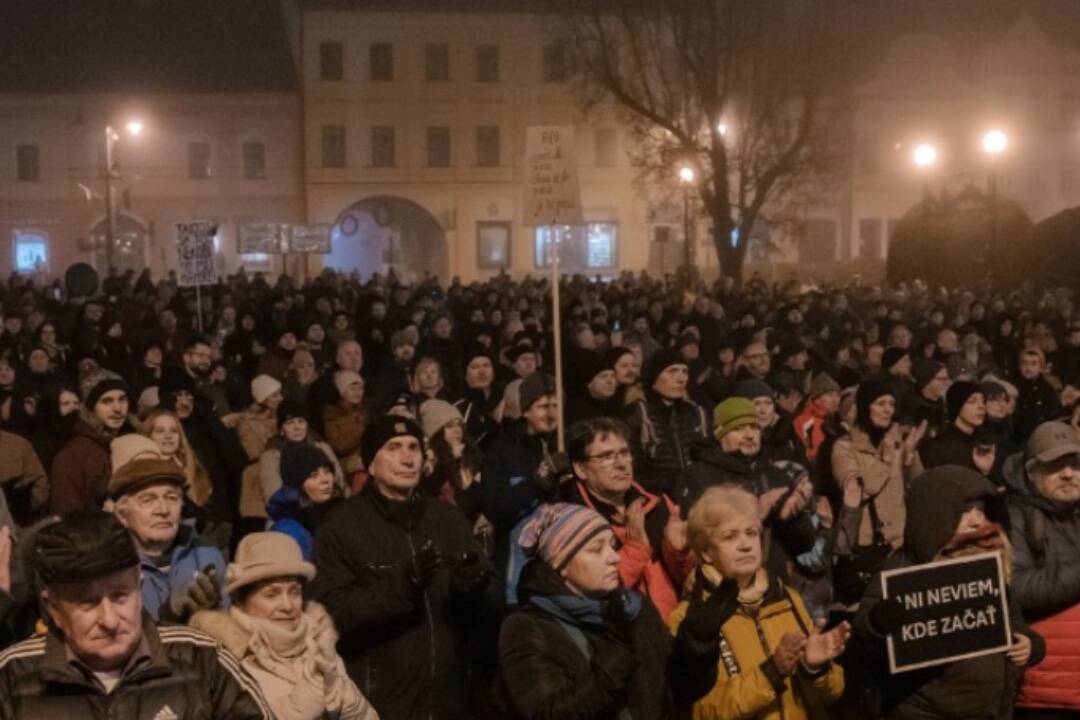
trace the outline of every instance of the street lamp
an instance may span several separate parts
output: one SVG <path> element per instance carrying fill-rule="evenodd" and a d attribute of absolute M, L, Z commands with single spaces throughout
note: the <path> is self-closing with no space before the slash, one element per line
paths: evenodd
<path fill-rule="evenodd" d="M 998 234 L 998 196 L 996 166 L 996 158 L 1004 152 L 1008 145 L 1008 136 L 1001 129 L 992 129 L 983 135 L 982 142 L 983 148 L 989 159 L 988 181 L 991 207 L 991 232 L 989 246 L 984 249 L 986 269 L 992 288 L 994 277 L 992 259 L 997 254 Z"/>
<path fill-rule="evenodd" d="M 922 143 L 915 147 L 913 154 L 913 161 L 923 174 L 923 210 L 924 232 L 924 242 L 928 244 L 930 237 L 930 200 L 929 175 L 931 170 L 937 161 L 938 155 L 936 147 L 930 144 Z"/>
<path fill-rule="evenodd" d="M 106 274 L 113 269 L 113 257 L 117 233 L 117 220 L 114 181 L 119 177 L 114 156 L 115 143 L 121 138 L 111 125 L 105 125 L 105 173 L 106 191 L 105 195 L 106 209 Z M 140 120 L 134 119 L 125 124 L 127 131 L 133 136 L 139 135 L 145 127 Z"/>
<path fill-rule="evenodd" d="M 690 203 L 690 192 L 696 178 L 696 173 L 693 167 L 689 165 L 683 165 L 678 172 L 679 181 L 683 188 L 684 206 L 684 262 L 688 279 L 692 271 L 694 259 L 694 249 L 691 234 Z"/>
<path fill-rule="evenodd" d="M 929 168 L 936 164 L 937 160 L 937 149 L 932 145 L 923 143 L 917 146 L 914 151 L 913 156 L 913 160 L 916 165 L 922 168 Z"/>

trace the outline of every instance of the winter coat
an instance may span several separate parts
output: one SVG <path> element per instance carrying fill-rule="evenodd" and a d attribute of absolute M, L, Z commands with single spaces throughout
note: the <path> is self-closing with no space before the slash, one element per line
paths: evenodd
<path fill-rule="evenodd" d="M 1044 422 L 1059 418 L 1064 413 L 1057 394 L 1046 379 L 1040 376 L 1032 380 L 1018 378 L 1016 384 L 1019 394 L 1014 412 L 1012 416 L 1014 433 L 1013 439 L 1019 444 L 1024 444 L 1036 427 Z"/>
<path fill-rule="evenodd" d="M 729 652 L 721 653 L 719 641 L 708 648 L 698 647 L 700 659 L 679 667 L 685 672 L 699 672 L 703 660 L 716 657 L 715 683 L 706 695 L 695 703 L 692 715 L 695 720 L 710 718 L 752 718 L 762 720 L 803 720 L 821 716 L 821 708 L 839 698 L 844 689 L 844 671 L 838 664 L 830 663 L 813 674 L 801 666 L 792 677 L 783 678 L 769 660 L 783 636 L 788 633 L 808 635 L 814 627 L 798 593 L 771 576 L 761 607 L 753 614 L 740 607 L 722 626 L 720 635 Z M 668 622 L 675 635 L 689 608 L 685 601 L 677 605 Z M 684 649 L 694 645 L 677 641 Z"/>
<path fill-rule="evenodd" d="M 630 441 L 636 476 L 644 488 L 655 493 L 673 494 L 677 479 L 692 463 L 691 444 L 709 437 L 709 423 L 705 411 L 694 402 L 685 400 L 666 402 L 655 391 L 648 389 L 645 398 L 634 403 L 629 410 L 628 423 L 631 430 Z"/>
<path fill-rule="evenodd" d="M 1010 536 L 1014 551 L 1013 596 L 1031 627 L 1046 639 L 1046 658 L 1042 663 L 1027 670 L 1017 703 L 1020 708 L 1067 708 L 1080 711 L 1080 565 L 1075 561 L 1080 549 L 1080 503 L 1065 504 L 1042 497 L 1032 485 L 1023 466 L 1023 456 L 1018 454 L 1006 461 L 1004 473 L 1009 493 Z"/>
<path fill-rule="evenodd" d="M 540 562 L 532 561 L 523 570 L 519 592 L 520 606 L 504 621 L 499 638 L 499 664 L 500 684 L 509 713 L 505 717 L 520 720 L 615 720 L 626 707 L 634 719 L 664 720 L 671 716 L 671 702 L 667 679 L 671 641 L 654 607 L 646 601 L 631 626 L 631 645 L 615 638 L 601 625 L 574 621 L 569 616 L 561 617 L 529 601 L 534 597 L 543 599 L 570 592 L 554 570 Z M 563 623 L 579 629 L 591 654 L 586 656 Z"/>
<path fill-rule="evenodd" d="M 289 535 L 297 542 L 306 561 L 311 561 L 314 553 L 314 534 L 323 521 L 341 501 L 341 496 L 333 497 L 327 501 L 316 505 L 304 502 L 302 498 L 303 491 L 292 487 L 283 486 L 273 494 L 267 504 L 266 513 L 271 523 L 269 530 Z"/>
<path fill-rule="evenodd" d="M 100 421 L 85 411 L 80 411 L 82 415 L 75 425 L 72 437 L 57 454 L 53 462 L 51 474 L 50 513 L 63 517 L 76 511 L 101 508 L 106 498 L 111 471 L 110 443 L 114 435 L 107 433 Z"/>
<path fill-rule="evenodd" d="M 635 590 L 652 601 L 665 621 L 678 602 L 683 584 L 694 568 L 696 558 L 689 547 L 679 550 L 674 549 L 667 540 L 665 529 L 671 516 L 679 512 L 679 507 L 667 497 L 650 494 L 635 482 L 624 498 L 627 506 L 638 499 L 642 499 L 648 545 L 627 537 L 626 524 L 615 522 L 615 509 L 591 494 L 582 481 L 563 484 L 562 491 L 564 501 L 589 506 L 607 519 L 620 543 L 619 575 L 624 586 Z"/>
<path fill-rule="evenodd" d="M 498 425 L 493 416 L 495 410 L 501 401 L 501 393 L 496 394 L 494 387 L 492 393 L 486 397 L 481 390 L 466 389 L 462 398 L 453 404 L 463 416 L 468 436 L 472 437 L 480 447 L 486 449 L 495 438 L 498 431 Z"/>
<path fill-rule="evenodd" d="M 316 536 L 314 562 L 319 572 L 308 588 L 308 597 L 324 604 L 342 637 L 339 647 L 349 675 L 382 717 L 397 720 L 456 720 L 467 716 L 464 707 L 468 686 L 463 659 L 463 628 L 476 604 L 475 588 L 464 587 L 449 568 L 440 568 L 425 588 L 409 580 L 413 556 L 430 539 L 444 558 L 456 558 L 473 549 L 471 529 L 457 508 L 416 495 L 409 501 L 395 502 L 385 499 L 371 482 L 363 492 L 341 503 L 320 526 Z"/>
<path fill-rule="evenodd" d="M 125 672 L 112 692 L 106 694 L 87 669 L 76 668 L 68 659 L 63 641 L 54 633 L 25 640 L 0 652 L 0 717 L 22 720 L 111 720 L 121 718 L 214 718 L 218 720 L 272 720 L 273 716 L 254 683 L 241 669 L 235 657 L 209 636 L 187 627 L 157 626 L 148 616 L 143 615 L 143 647 L 148 657 Z"/>
<path fill-rule="evenodd" d="M 337 720 L 378 720 L 378 716 L 347 674 L 343 662 L 335 648 L 338 637 L 328 613 L 319 603 L 307 602 L 303 609 L 306 626 L 303 651 L 297 657 L 279 657 L 256 634 L 242 625 L 232 615 L 239 610 L 200 611 L 191 618 L 190 625 L 210 635 L 239 660 L 242 667 L 257 683 L 262 694 L 277 720 L 321 720 L 329 714 Z M 322 677 L 310 669 L 317 659 L 332 665 L 337 673 L 337 683 L 331 692 L 338 700 L 333 710 L 327 707 L 327 696 L 324 692 Z"/>
<path fill-rule="evenodd" d="M 347 459 L 359 451 L 362 438 L 369 421 L 368 411 L 363 406 L 357 407 L 347 407 L 341 402 L 328 405 L 323 409 L 322 417 L 326 440 L 333 450 L 337 457 L 347 464 Z"/>
<path fill-rule="evenodd" d="M 50 500 L 50 483 L 43 467 L 31 443 L 19 435 L 5 431 L 0 431 L 0 485 L 6 494 L 27 499 L 25 510 L 32 514 L 47 510 Z"/>
<path fill-rule="evenodd" d="M 142 587 L 143 609 L 155 619 L 159 619 L 162 609 L 168 606 L 173 588 L 183 588 L 191 583 L 196 572 L 206 573 L 210 567 L 215 568 L 217 580 L 224 604 L 229 604 L 224 592 L 226 562 L 218 549 L 199 540 L 194 530 L 189 526 L 181 524 L 175 542 L 169 553 L 168 563 L 163 568 L 158 566 L 151 557 L 140 554 L 140 566 L 143 576 Z"/>
<path fill-rule="evenodd" d="M 919 450 L 920 459 L 924 468 L 928 469 L 948 464 L 974 468 L 973 456 L 974 446 L 974 437 L 961 431 L 955 424 L 951 424 L 940 434 L 923 442 Z"/>
<path fill-rule="evenodd" d="M 253 405 L 243 412 L 236 427 L 237 437 L 250 462 L 256 462 L 267 446 L 271 439 L 275 437 L 278 430 L 275 412 L 257 405 Z"/>
<path fill-rule="evenodd" d="M 897 421 L 917 426 L 924 421 L 928 423 L 927 437 L 932 437 L 942 430 L 948 424 L 947 417 L 947 408 L 944 398 L 934 401 L 928 400 L 916 389 L 908 395 L 900 406 Z"/>
<path fill-rule="evenodd" d="M 882 532 L 886 541 L 896 548 L 903 544 L 906 513 L 905 506 L 905 489 L 907 482 L 922 473 L 922 465 L 916 453 L 905 465 L 902 449 L 895 452 L 889 463 L 884 459 L 881 445 L 875 449 L 868 433 L 856 426 L 851 429 L 847 437 L 839 439 L 833 447 L 831 459 L 832 473 L 841 490 L 850 482 L 862 481 L 864 500 L 872 496 L 877 515 L 882 524 Z M 873 531 L 868 501 L 863 510 L 863 517 L 859 525 L 858 544 L 865 546 L 873 543 Z"/>

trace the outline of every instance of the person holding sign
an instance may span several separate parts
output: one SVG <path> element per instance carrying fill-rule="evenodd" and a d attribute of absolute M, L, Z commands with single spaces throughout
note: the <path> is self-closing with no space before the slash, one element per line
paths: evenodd
<path fill-rule="evenodd" d="M 882 716 L 888 720 L 926 720 L 932 718 L 1010 718 L 1022 668 L 1039 663 L 1046 651 L 1041 637 L 1027 628 L 1016 603 L 1009 604 L 1008 625 L 1013 631 L 1011 647 L 1005 652 L 978 654 L 942 663 L 930 659 L 925 667 L 881 678 Z M 992 552 L 1000 552 L 1006 586 L 1011 576 L 1011 549 L 1000 522 L 1006 517 L 1003 499 L 991 482 L 971 468 L 945 464 L 922 474 L 911 483 L 906 494 L 907 517 L 920 519 L 905 525 L 905 547 L 887 559 L 883 571 Z M 887 636 L 899 634 L 914 618 L 914 613 L 922 604 L 909 598 L 884 597 L 880 573 L 869 584 L 856 617 L 855 638 L 865 651 L 885 662 Z M 940 633 L 951 623 L 953 614 L 942 599 Z M 1001 617 L 987 619 L 1000 623 Z"/>
<path fill-rule="evenodd" d="M 839 698 L 844 686 L 844 671 L 832 661 L 844 650 L 851 628 L 845 621 L 826 633 L 814 626 L 799 594 L 762 568 L 762 527 L 757 496 L 733 485 L 709 488 L 689 512 L 689 543 L 702 561 L 690 599 L 677 605 L 668 622 L 673 631 L 680 675 L 693 676 L 693 687 L 712 686 L 694 705 L 693 718 L 743 718 L 799 720 L 821 715 L 822 708 Z"/>

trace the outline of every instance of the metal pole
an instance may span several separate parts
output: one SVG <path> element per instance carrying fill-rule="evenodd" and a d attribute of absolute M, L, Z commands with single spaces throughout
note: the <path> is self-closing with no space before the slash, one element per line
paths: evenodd
<path fill-rule="evenodd" d="M 197 321 L 198 331 L 201 335 L 203 332 L 203 321 L 201 299 L 200 284 L 196 282 L 195 286 L 197 305 Z"/>
<path fill-rule="evenodd" d="M 549 245 L 552 291 L 552 305 L 556 396 L 558 403 L 557 426 L 557 446 L 560 453 L 565 451 L 563 376 L 563 366 L 561 349 L 562 343 L 561 335 L 559 269 L 559 230 L 557 226 L 552 226 L 552 239 Z"/>
<path fill-rule="evenodd" d="M 998 251 L 998 218 L 997 183 L 996 170 L 992 168 L 989 175 L 991 210 L 991 229 L 990 244 L 988 250 L 984 248 L 984 253 L 986 257 L 986 266 L 991 290 L 993 290 L 995 277 L 993 263 Z"/>
<path fill-rule="evenodd" d="M 105 174 L 106 190 L 105 200 L 106 206 L 106 229 L 105 250 L 106 266 L 104 275 L 108 275 L 113 266 L 113 256 L 117 231 L 116 222 L 115 194 L 113 185 L 114 173 L 114 166 L 113 149 L 115 136 L 111 126 L 106 125 L 105 130 L 105 154 L 106 170 Z"/>

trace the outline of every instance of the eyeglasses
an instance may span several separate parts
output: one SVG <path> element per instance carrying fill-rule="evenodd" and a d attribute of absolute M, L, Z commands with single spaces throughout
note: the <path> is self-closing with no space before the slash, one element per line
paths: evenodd
<path fill-rule="evenodd" d="M 624 448 L 619 450 L 613 450 L 591 456 L 587 456 L 587 459 L 596 461 L 602 465 L 613 465 L 618 460 L 629 461 L 633 458 L 630 449 Z"/>

